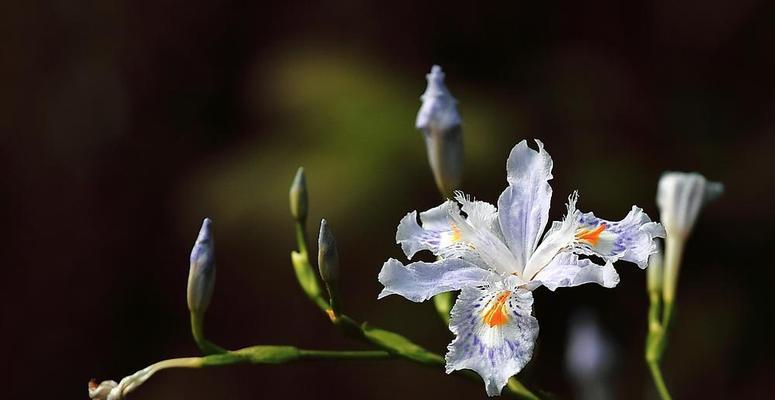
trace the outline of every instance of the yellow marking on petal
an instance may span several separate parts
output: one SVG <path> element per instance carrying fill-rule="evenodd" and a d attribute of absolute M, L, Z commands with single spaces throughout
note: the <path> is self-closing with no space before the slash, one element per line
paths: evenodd
<path fill-rule="evenodd" d="M 585 241 L 591 245 L 596 246 L 600 238 L 600 234 L 605 230 L 607 224 L 602 224 L 593 230 L 587 229 L 580 229 L 576 234 L 576 239 L 581 241 Z"/>
<path fill-rule="evenodd" d="M 451 231 L 452 241 L 453 243 L 457 243 L 461 241 L 462 237 L 461 232 L 459 228 L 455 223 L 451 224 Z"/>
<path fill-rule="evenodd" d="M 507 300 L 512 292 L 507 290 L 500 293 L 498 297 L 490 302 L 483 317 L 483 322 L 492 328 L 498 326 L 502 325 L 508 322 L 508 315 L 504 307 Z"/>
<path fill-rule="evenodd" d="M 329 308 L 325 310 L 325 311 L 327 315 L 332 322 L 336 322 L 337 317 L 333 310 L 334 309 Z"/>

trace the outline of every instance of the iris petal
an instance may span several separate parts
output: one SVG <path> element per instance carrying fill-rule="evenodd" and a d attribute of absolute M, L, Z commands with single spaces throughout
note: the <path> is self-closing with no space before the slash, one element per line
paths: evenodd
<path fill-rule="evenodd" d="M 531 292 L 511 286 L 502 281 L 489 285 L 464 287 L 451 313 L 450 330 L 457 336 L 448 347 L 446 369 L 448 373 L 462 369 L 471 369 L 478 373 L 484 381 L 488 395 L 492 396 L 499 395 L 509 378 L 519 372 L 530 360 L 539 328 L 537 320 L 531 316 L 533 299 Z"/>
<path fill-rule="evenodd" d="M 378 298 L 382 298 L 392 294 L 397 294 L 415 302 L 422 302 L 439 293 L 456 290 L 468 285 L 485 284 L 490 281 L 499 279 L 496 274 L 461 259 L 445 259 L 433 263 L 421 262 L 416 262 L 405 266 L 397 260 L 389 259 L 384 265 L 378 277 L 380 283 L 384 285 L 383 291 L 379 294 Z"/>
<path fill-rule="evenodd" d="M 551 157 L 543 148 L 543 143 L 537 140 L 538 151 L 532 149 L 527 146 L 527 142 L 523 140 L 512 149 L 507 162 L 507 178 L 509 186 L 500 196 L 498 200 L 498 215 L 503 235 L 517 262 L 517 269 L 521 272 L 538 244 L 540 237 L 547 225 L 552 189 L 548 182 L 552 177 L 551 171 L 553 164 Z"/>

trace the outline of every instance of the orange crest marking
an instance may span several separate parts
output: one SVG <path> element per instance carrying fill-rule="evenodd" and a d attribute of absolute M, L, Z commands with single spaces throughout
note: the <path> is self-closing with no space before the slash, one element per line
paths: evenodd
<path fill-rule="evenodd" d="M 452 241 L 455 243 L 460 242 L 462 237 L 461 238 L 461 233 L 460 229 L 455 223 L 451 224 Z"/>
<path fill-rule="evenodd" d="M 600 234 L 606 229 L 606 224 L 602 224 L 593 230 L 585 229 L 581 229 L 576 235 L 576 239 L 588 242 L 591 246 L 596 246 L 600 238 Z"/>
<path fill-rule="evenodd" d="M 483 322 L 492 328 L 498 326 L 502 325 L 508 322 L 508 315 L 504 307 L 512 292 L 507 290 L 500 293 L 496 299 L 490 301 L 489 306 L 483 317 Z"/>

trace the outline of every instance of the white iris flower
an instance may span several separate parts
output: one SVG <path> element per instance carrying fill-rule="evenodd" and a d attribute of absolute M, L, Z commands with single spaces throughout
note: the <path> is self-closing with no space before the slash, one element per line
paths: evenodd
<path fill-rule="evenodd" d="M 401 220 L 395 238 L 409 259 L 420 250 L 429 250 L 440 259 L 434 263 L 416 262 L 405 265 L 394 259 L 386 261 L 378 277 L 384 288 L 378 298 L 396 294 L 416 302 L 424 301 L 439 293 L 456 290 L 462 290 L 451 312 L 450 330 L 457 336 L 449 345 L 446 360 L 447 373 L 462 369 L 472 369 L 482 376 L 489 396 L 498 395 L 509 378 L 519 372 L 531 358 L 538 331 L 538 322 L 532 315 L 532 290 L 542 285 L 552 290 L 589 283 L 597 283 L 605 287 L 614 287 L 620 279 L 612 263 L 621 260 L 632 262 L 644 269 L 649 257 L 656 249 L 654 238 L 666 235 L 663 227 L 653 221 L 635 205 L 623 220 L 614 222 L 598 218 L 591 213 L 583 213 L 576 209 L 577 193 L 570 195 L 565 218 L 552 224 L 546 233 L 552 189 L 548 182 L 552 177 L 552 159 L 537 139 L 538 151 L 531 149 L 524 140 L 513 148 L 507 162 L 507 187 L 498 200 L 498 208 L 488 203 L 474 200 L 457 191 L 455 201 L 448 200 L 439 206 L 421 213 L 419 223 L 415 210 Z"/>

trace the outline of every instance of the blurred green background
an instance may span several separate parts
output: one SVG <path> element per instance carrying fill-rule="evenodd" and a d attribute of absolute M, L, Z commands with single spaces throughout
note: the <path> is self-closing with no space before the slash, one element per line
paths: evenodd
<path fill-rule="evenodd" d="M 355 317 L 404 334 L 432 350 L 443 353 L 451 337 L 429 304 L 414 304 L 394 296 L 378 302 L 376 274 L 387 257 L 404 258 L 394 242 L 395 227 L 405 212 L 430 208 L 439 201 L 414 119 L 430 65 L 441 64 L 464 121 L 466 163 L 463 190 L 493 203 L 505 185 L 505 160 L 511 147 L 523 138 L 541 138 L 555 161 L 552 220 L 562 217 L 566 195 L 578 188 L 583 209 L 616 220 L 637 203 L 656 219 L 655 186 L 662 170 L 696 170 L 727 185 L 725 196 L 704 211 L 686 252 L 673 333 L 664 371 L 675 398 L 763 398 L 773 391 L 771 257 L 765 252 L 773 238 L 775 116 L 775 6 L 765 1 L 658 1 L 640 4 L 609 1 L 490 4 L 400 1 L 380 4 L 354 1 L 319 3 L 167 1 L 9 2 L 0 5 L 0 175 L 4 273 L 1 282 L 4 398 L 85 398 L 88 378 L 117 379 L 162 358 L 197 354 L 189 332 L 185 296 L 189 252 L 203 216 L 214 218 L 219 277 L 207 319 L 208 337 L 230 349 L 251 344 L 288 344 L 321 349 L 362 348 L 341 336 L 300 292 L 289 263 L 293 234 L 286 193 L 297 166 L 306 167 L 313 238 L 320 218 L 328 218 L 339 242 L 345 310 Z M 483 386 L 399 361 L 253 366 L 159 373 L 131 397 L 136 399 L 355 398 L 485 398 Z M 646 326 L 645 273 L 626 263 L 619 268 L 623 280 L 614 291 L 594 286 L 556 291 L 537 289 L 535 311 L 541 325 L 537 353 L 520 377 L 530 387 L 574 398 L 563 364 L 569 317 L 581 306 L 595 310 L 618 351 L 615 390 L 618 398 L 647 398 L 655 396 L 642 357 Z"/>

